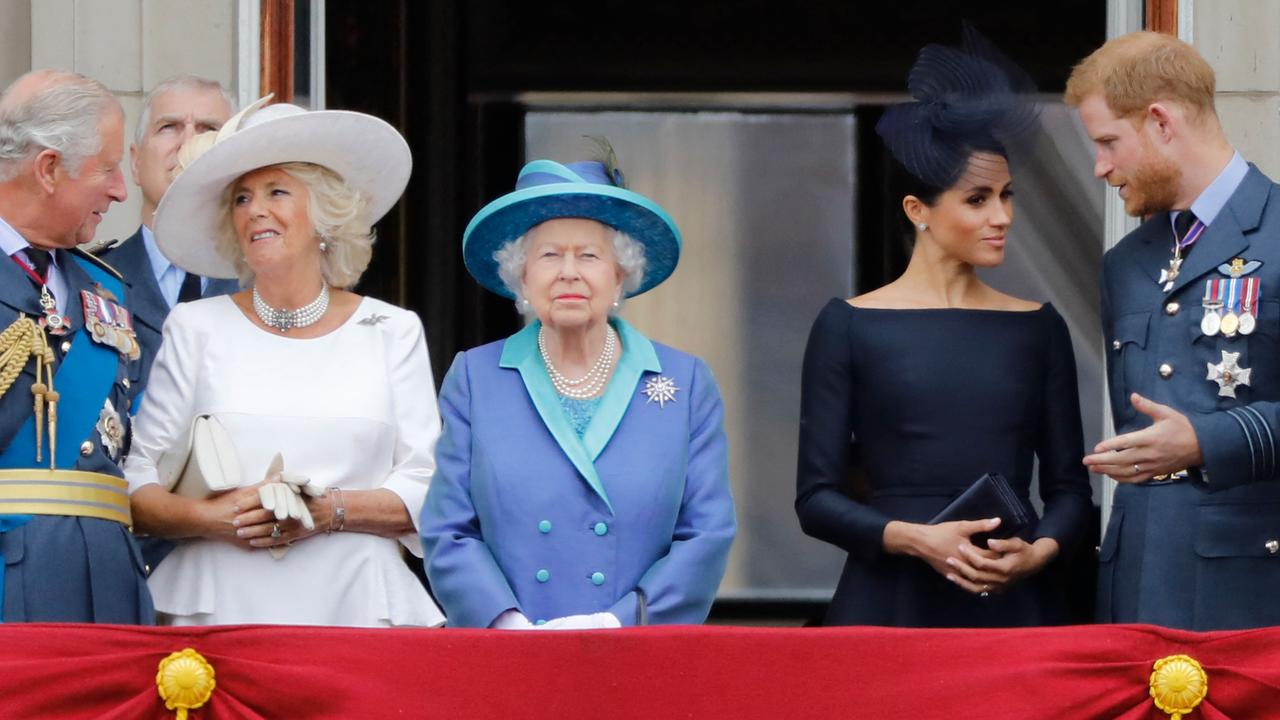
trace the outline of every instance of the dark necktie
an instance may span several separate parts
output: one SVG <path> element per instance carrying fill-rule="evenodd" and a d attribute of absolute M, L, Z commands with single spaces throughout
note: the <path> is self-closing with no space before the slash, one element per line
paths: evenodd
<path fill-rule="evenodd" d="M 49 276 L 49 269 L 52 263 L 52 255 L 50 251 L 29 246 L 24 250 L 29 261 L 34 268 L 37 275 L 43 280 L 43 283 L 47 288 Z M 52 288 L 49 288 L 50 295 L 52 295 Z"/>
<path fill-rule="evenodd" d="M 179 291 L 178 301 L 180 303 L 201 298 L 201 276 L 188 272 L 185 275 Z"/>
<path fill-rule="evenodd" d="M 52 256 L 50 251 L 29 246 L 25 250 L 28 259 L 31 263 L 39 276 L 47 281 L 48 277 L 47 273 L 49 268 L 52 263 Z"/>
<path fill-rule="evenodd" d="M 1184 256 L 1189 250 L 1196 238 L 1192 238 L 1188 242 L 1188 235 L 1192 226 L 1198 218 L 1188 209 L 1179 213 L 1174 220 L 1175 239 Z"/>

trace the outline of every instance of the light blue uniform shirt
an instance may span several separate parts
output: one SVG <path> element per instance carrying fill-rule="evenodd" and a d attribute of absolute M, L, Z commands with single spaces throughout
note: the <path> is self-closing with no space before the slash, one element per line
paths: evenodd
<path fill-rule="evenodd" d="M 56 309 L 59 314 L 65 314 L 68 300 L 67 295 L 67 287 L 57 260 L 57 254 L 53 253 L 46 281 L 48 288 L 54 296 Z M 0 217 L 0 247 L 9 258 L 31 246 L 26 239 L 4 220 Z M 24 252 L 20 259 L 29 261 Z M 25 267 L 30 267 L 30 262 L 23 262 Z"/>
<path fill-rule="evenodd" d="M 1229 162 L 1219 174 L 1192 203 L 1190 209 L 1199 220 L 1206 226 L 1211 224 L 1243 181 L 1249 169 L 1248 163 L 1236 151 Z M 1182 211 L 1170 213 L 1171 224 Z"/>
<path fill-rule="evenodd" d="M 143 225 L 141 229 L 143 242 L 158 286 L 162 295 L 171 310 L 177 303 L 183 281 L 186 274 L 184 270 L 174 265 L 170 261 L 159 249 L 151 229 Z M 207 289 L 208 278 L 201 277 L 201 294 Z"/>

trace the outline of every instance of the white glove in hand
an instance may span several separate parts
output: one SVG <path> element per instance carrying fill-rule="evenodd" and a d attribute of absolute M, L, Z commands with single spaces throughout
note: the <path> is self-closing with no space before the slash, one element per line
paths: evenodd
<path fill-rule="evenodd" d="M 274 513 L 278 521 L 293 519 L 299 521 L 306 530 L 314 530 L 315 526 L 314 520 L 302 498 L 302 492 L 315 498 L 323 495 L 327 489 L 318 486 L 305 476 L 284 471 L 282 454 L 276 453 L 263 479 L 271 481 L 259 488 L 260 500 L 263 508 Z M 287 546 L 276 546 L 269 549 L 274 558 L 281 559 L 287 551 Z"/>
<path fill-rule="evenodd" d="M 489 626 L 491 629 L 510 630 L 529 630 L 536 628 L 527 618 L 524 614 L 514 609 L 509 609 L 497 617 Z"/>
<path fill-rule="evenodd" d="M 298 494 L 304 494 L 314 498 L 323 497 L 329 488 L 320 485 L 312 481 L 309 477 L 296 473 L 285 471 L 281 473 L 281 481 L 288 485 Z"/>
<path fill-rule="evenodd" d="M 620 628 L 621 624 L 618 618 L 608 611 L 586 615 L 572 615 L 551 620 L 544 624 L 535 627 L 536 629 L 549 630 L 575 630 Z"/>

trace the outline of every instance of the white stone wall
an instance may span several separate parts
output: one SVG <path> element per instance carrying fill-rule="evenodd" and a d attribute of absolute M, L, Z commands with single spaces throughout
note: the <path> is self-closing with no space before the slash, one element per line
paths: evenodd
<path fill-rule="evenodd" d="M 144 92 L 162 79 L 185 71 L 216 79 L 236 93 L 237 26 L 240 3 L 235 0 L 0 0 L 0 84 L 5 85 L 31 68 L 52 67 L 76 71 L 103 82 L 118 96 L 127 114 L 126 133 L 131 140 Z M 139 224 L 140 195 L 125 164 L 130 196 L 126 203 L 113 206 L 98 231 L 98 240 L 129 236 Z"/>
<path fill-rule="evenodd" d="M 1189 30 L 1191 42 L 1214 68 L 1217 76 L 1217 109 L 1229 138 L 1243 156 L 1273 178 L 1280 178 L 1280 42 L 1280 0 L 1198 0 L 1194 5 L 1190 27 L 1182 26 L 1184 38 Z"/>

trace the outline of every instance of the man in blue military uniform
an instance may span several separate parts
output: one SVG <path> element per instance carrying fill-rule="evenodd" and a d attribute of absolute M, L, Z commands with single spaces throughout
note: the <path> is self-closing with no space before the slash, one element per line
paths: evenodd
<path fill-rule="evenodd" d="M 1105 255 L 1102 283 L 1103 324 L 1107 345 L 1110 400 L 1118 435 L 1096 446 L 1084 464 L 1119 481 L 1100 554 L 1098 614 L 1100 621 L 1149 623 L 1196 630 L 1280 625 L 1280 467 L 1276 456 L 1280 409 L 1280 188 L 1236 153 L 1224 135 L 1214 107 L 1215 78 L 1211 67 L 1188 45 L 1165 34 L 1135 33 L 1111 40 L 1075 67 L 1067 86 L 1067 101 L 1076 107 L 1096 150 L 1095 174 L 1117 188 L 1129 215 L 1150 217 Z"/>
<path fill-rule="evenodd" d="M 124 285 L 113 270 L 74 248 L 91 239 L 108 206 L 127 197 L 121 170 L 124 114 L 118 102 L 102 84 L 72 73 L 40 69 L 17 79 L 0 98 L 0 245 L 6 257 L 0 259 L 0 514 L 0 550 L 3 554 L 3 622 L 41 621 L 151 623 L 154 615 L 138 549 L 130 533 L 127 488 L 118 466 L 128 449 L 130 389 L 140 372 L 139 351 L 130 315 L 124 308 Z"/>

